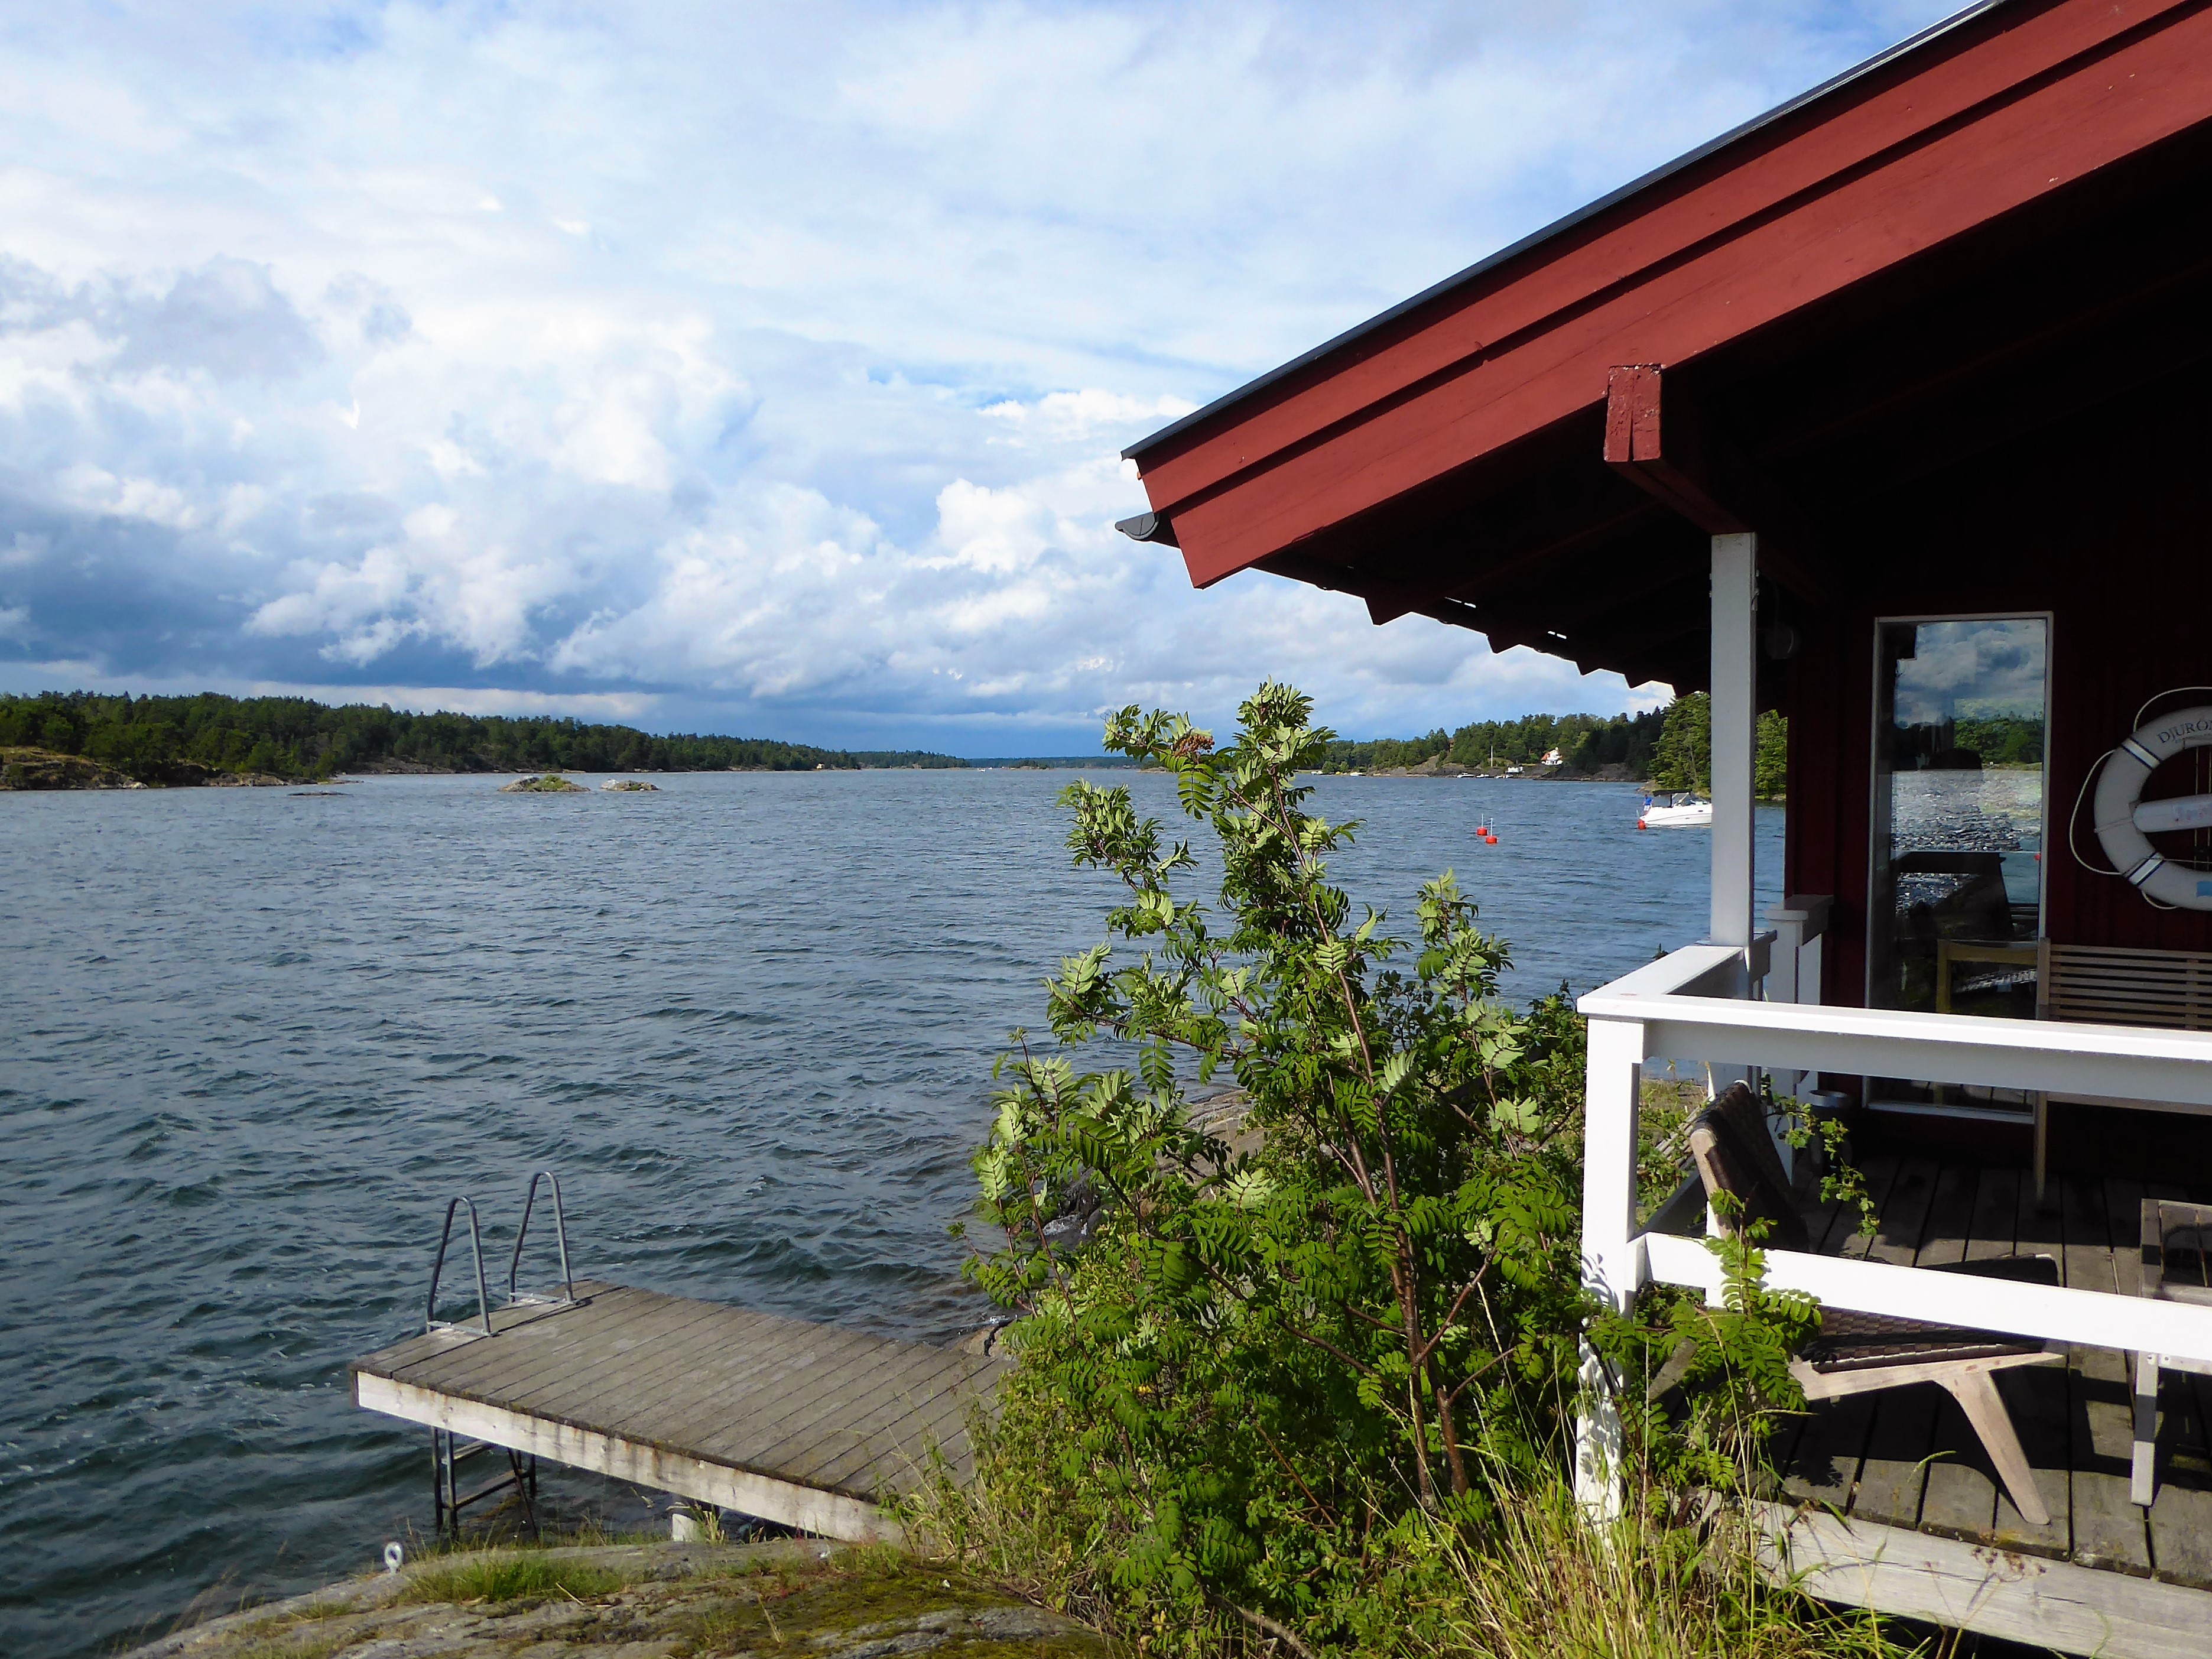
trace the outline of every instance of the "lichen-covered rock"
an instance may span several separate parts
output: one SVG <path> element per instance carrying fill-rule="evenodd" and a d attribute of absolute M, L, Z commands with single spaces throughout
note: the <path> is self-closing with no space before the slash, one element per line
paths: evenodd
<path fill-rule="evenodd" d="M 609 781 L 600 786 L 602 791 L 624 793 L 648 793 L 658 792 L 658 785 L 644 781 L 633 779 L 622 779 Z"/>
<path fill-rule="evenodd" d="M 557 774 L 546 774 L 532 777 L 520 779 L 501 787 L 501 793 L 589 793 L 584 787 Z"/>
<path fill-rule="evenodd" d="M 754 1545 L 658 1544 L 486 1552 L 443 1556 L 184 1630 L 134 1650 L 128 1659 L 693 1659 L 763 1652 L 787 1659 L 890 1659 L 891 1655 L 933 1654 L 943 1659 L 1015 1659 L 1015 1656 L 1111 1659 L 1108 1643 L 1079 1624 L 902 1555 L 795 1540 Z"/>

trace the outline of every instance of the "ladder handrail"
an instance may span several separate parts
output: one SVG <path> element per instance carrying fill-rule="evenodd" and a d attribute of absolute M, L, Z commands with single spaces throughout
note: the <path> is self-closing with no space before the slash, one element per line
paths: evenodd
<path fill-rule="evenodd" d="M 557 1178 L 549 1168 L 532 1174 L 526 1194 L 525 1211 L 516 1235 L 507 1285 L 507 1302 L 511 1306 L 520 1302 L 543 1300 L 520 1295 L 517 1287 L 520 1263 L 534 1206 L 536 1189 L 541 1178 L 550 1185 L 554 1209 L 562 1285 L 562 1301 L 574 1302 L 573 1273 L 570 1266 L 564 1215 Z"/>
<path fill-rule="evenodd" d="M 463 1205 L 468 1208 L 470 1236 L 483 1334 L 492 1334 L 487 1285 L 483 1261 L 477 1207 L 471 1198 L 465 1195 L 454 1198 L 449 1202 L 433 1267 L 427 1301 L 424 1328 L 426 1334 L 441 1328 L 461 1329 L 466 1327 L 436 1321 L 436 1295 L 448 1246 L 454 1214 Z"/>

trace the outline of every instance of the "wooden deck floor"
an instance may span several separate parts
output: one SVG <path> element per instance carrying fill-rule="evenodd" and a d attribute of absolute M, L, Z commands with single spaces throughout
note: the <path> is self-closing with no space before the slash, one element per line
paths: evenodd
<path fill-rule="evenodd" d="M 448 1329 L 409 1338 L 350 1366 L 355 1403 L 371 1410 L 836 1537 L 861 1540 L 895 1533 L 877 1501 L 911 1486 L 933 1448 L 962 1480 L 973 1472 L 966 1413 L 994 1387 L 1007 1362 L 635 1289 L 578 1280 L 574 1305 L 495 1310 L 490 1334 Z"/>
<path fill-rule="evenodd" d="M 1789 1493 L 1863 1520 L 2200 1589 L 2212 1588 L 2212 1380 L 2167 1371 L 2160 1392 L 2160 1483 L 2156 1505 L 2148 1512 L 2128 1500 L 2132 1416 L 2124 1356 L 2115 1351 L 2075 1350 L 2068 1364 L 2006 1371 L 1999 1384 L 2053 1518 L 2047 1527 L 2029 1526 L 2002 1492 L 1955 1405 L 1932 1384 L 1823 1403 L 1777 1443 Z M 2038 1210 L 2026 1170 L 1923 1158 L 1869 1156 L 1860 1161 L 1880 1212 L 1880 1231 L 1870 1240 L 1856 1235 L 1856 1215 L 1826 1212 L 1820 1250 L 1905 1265 L 1928 1265 L 2018 1254 L 2047 1254 L 2058 1260 L 2065 1285 L 2133 1294 L 2139 1270 L 2140 1203 L 2145 1196 L 2203 1199 L 2204 1194 L 2123 1179 L 2051 1179 L 2051 1207 Z"/>

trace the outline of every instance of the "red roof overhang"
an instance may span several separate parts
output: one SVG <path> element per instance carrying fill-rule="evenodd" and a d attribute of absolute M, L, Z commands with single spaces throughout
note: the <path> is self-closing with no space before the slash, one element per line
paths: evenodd
<path fill-rule="evenodd" d="M 1763 534 L 1804 512 L 1761 444 L 1790 442 L 1746 389 L 1819 364 L 1875 419 L 1908 380 L 1971 394 L 1952 357 L 2001 364 L 2063 325 L 2081 325 L 2107 296 L 2100 261 L 2168 306 L 2202 302 L 2210 249 L 2175 242 L 2174 216 L 2204 217 L 2201 189 L 2173 207 L 2173 178 L 2197 179 L 2212 122 L 2212 7 L 2176 0 L 2019 0 L 1984 7 L 1133 447 L 1160 539 L 1177 544 L 1200 586 L 1255 564 L 1368 595 L 1379 621 L 1415 608 L 1564 653 L 1579 597 L 1476 615 L 1522 571 L 1632 540 L 1694 548 L 1698 513 L 1656 483 L 1623 427 L 1608 457 L 1604 422 L 1623 366 L 1658 366 L 1693 399 L 1674 425 L 1702 461 L 1739 477 Z M 2088 222 L 2116 204 L 2133 204 L 2127 232 L 2165 250 L 2135 260 Z M 2051 283 L 2021 289 L 2023 259 L 2048 273 L 2075 269 L 2079 304 L 2053 305 Z M 1617 628 L 1583 665 L 1644 668 Z M 1811 534 L 1791 569 L 1803 591 L 1822 588 Z M 2148 174 L 2130 165 L 2179 148 L 2187 155 Z M 1798 384 L 1799 402 L 1833 399 L 1818 379 Z M 1875 362 L 1890 343 L 1917 343 L 1917 356 Z M 1656 444 L 1658 375 L 1644 388 Z M 2010 317 L 1999 339 L 1983 313 Z"/>

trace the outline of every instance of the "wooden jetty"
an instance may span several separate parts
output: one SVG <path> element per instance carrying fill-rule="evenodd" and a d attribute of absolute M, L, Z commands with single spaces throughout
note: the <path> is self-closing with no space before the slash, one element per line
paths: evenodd
<path fill-rule="evenodd" d="M 349 1369 L 355 1404 L 433 1429 L 434 1458 L 444 1456 L 440 1516 L 467 1502 L 452 1485 L 455 1442 L 507 1449 L 520 1484 L 526 1459 L 546 1459 L 839 1540 L 896 1539 L 899 1528 L 880 1506 L 884 1498 L 912 1489 L 934 1455 L 961 1480 L 973 1474 L 967 1413 L 993 1393 L 1007 1361 L 581 1279 L 565 1300 L 489 1308 L 478 1325 L 440 1326 L 356 1361 Z"/>

